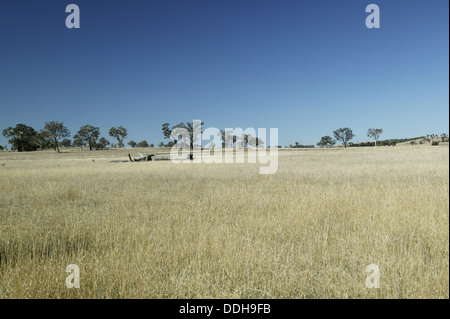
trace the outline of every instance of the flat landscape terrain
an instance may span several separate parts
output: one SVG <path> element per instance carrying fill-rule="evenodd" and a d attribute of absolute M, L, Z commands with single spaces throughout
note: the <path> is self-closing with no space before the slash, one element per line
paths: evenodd
<path fill-rule="evenodd" d="M 279 151 L 279 169 L 275 175 L 259 175 L 259 164 L 175 164 L 169 161 L 128 163 L 111 163 L 113 159 L 126 160 L 129 150 L 89 151 L 65 150 L 60 154 L 50 151 L 26 153 L 0 152 L 0 298 L 449 298 L 449 147 L 416 146 L 343 149 L 285 150 Z M 366 266 L 376 263 L 380 270 L 380 289 L 366 288 Z M 80 289 L 68 289 L 65 283 L 69 263 L 80 267 Z M 151 153 L 159 150 L 140 149 L 132 152 Z"/>

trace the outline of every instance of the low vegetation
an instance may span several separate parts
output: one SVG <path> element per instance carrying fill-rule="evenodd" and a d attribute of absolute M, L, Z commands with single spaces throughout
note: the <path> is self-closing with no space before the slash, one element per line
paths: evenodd
<path fill-rule="evenodd" d="M 74 151 L 57 154 L 53 151 L 14 153 L 0 152 L 0 298 L 449 298 L 449 151 L 448 147 L 355 148 L 343 149 L 283 150 L 279 152 L 279 171 L 273 175 L 259 175 L 257 164 L 175 164 L 170 162 L 110 163 L 113 158 L 125 158 L 126 150 L 98 151 Z M 366 267 L 369 263 L 378 265 L 381 272 L 380 289 L 366 289 Z M 77 264 L 81 271 L 80 289 L 67 289 L 65 283 L 68 264 Z"/>

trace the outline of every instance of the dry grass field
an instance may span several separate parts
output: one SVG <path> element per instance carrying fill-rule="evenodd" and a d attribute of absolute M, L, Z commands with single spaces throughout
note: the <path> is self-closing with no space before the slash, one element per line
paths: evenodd
<path fill-rule="evenodd" d="M 169 162 L 111 163 L 110 159 L 126 159 L 126 151 L 74 151 L 58 154 L 50 151 L 29 153 L 0 152 L 0 298 L 449 298 L 449 146 L 429 147 L 409 147 L 311 150 L 283 150 L 279 152 L 279 169 L 275 175 L 258 175 L 259 164 L 176 164 Z M 366 267 L 369 263 L 379 265 L 381 277 L 379 289 L 366 289 Z M 68 289 L 65 284 L 68 264 L 79 265 L 81 273 L 79 289 Z"/>

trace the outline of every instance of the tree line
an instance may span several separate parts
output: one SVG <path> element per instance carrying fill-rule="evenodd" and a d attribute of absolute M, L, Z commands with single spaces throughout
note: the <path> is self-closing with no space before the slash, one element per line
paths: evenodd
<path fill-rule="evenodd" d="M 333 132 L 334 138 L 328 135 L 322 137 L 320 141 L 316 145 L 322 148 L 325 147 L 333 147 L 339 140 L 345 148 L 353 145 L 350 141 L 355 137 L 355 135 L 350 127 L 346 127 L 344 128 L 340 128 L 334 131 Z M 367 135 L 369 137 L 375 139 L 375 147 L 379 137 L 383 131 L 382 129 L 369 129 Z M 292 148 L 314 148 L 314 145 L 303 145 L 298 142 L 295 142 L 295 145 L 290 144 L 289 147 Z"/>
<path fill-rule="evenodd" d="M 323 147 L 331 147 L 335 145 L 337 141 L 341 141 L 344 148 L 348 147 L 350 142 L 355 136 L 351 128 L 346 127 L 344 128 L 339 128 L 333 132 L 334 138 L 328 136 L 323 136 L 316 146 Z M 382 132 L 382 129 L 369 129 L 367 135 L 373 138 L 377 141 Z"/>
<path fill-rule="evenodd" d="M 71 133 L 63 122 L 55 121 L 45 122 L 44 128 L 38 131 L 30 126 L 23 124 L 18 124 L 14 127 L 9 127 L 3 130 L 2 135 L 7 138 L 12 150 L 16 150 L 20 152 L 41 150 L 51 148 L 55 149 L 55 151 L 60 152 L 60 147 L 87 147 L 91 150 L 98 149 L 105 149 L 108 145 L 116 146 L 115 144 L 111 144 L 105 137 L 100 137 L 100 128 L 92 125 L 85 125 L 80 128 L 73 137 L 73 140 L 70 140 Z M 120 126 L 118 127 L 112 127 L 109 131 L 109 135 L 117 140 L 117 146 L 121 148 L 124 146 L 124 140 L 128 134 L 126 128 Z M 141 141 L 140 145 L 149 144 L 145 141 Z"/>
<path fill-rule="evenodd" d="M 159 147 L 171 147 L 179 142 L 188 142 L 192 151 L 194 143 L 198 142 L 195 136 L 193 123 L 189 122 L 181 122 L 171 127 L 169 123 L 162 124 L 162 130 L 164 139 L 172 139 L 165 144 L 162 141 L 159 145 Z M 264 141 L 257 137 L 253 136 L 247 132 L 243 132 L 243 134 L 238 136 L 232 132 L 227 131 L 223 130 L 219 130 L 217 135 L 222 141 L 222 147 L 231 147 L 236 144 L 240 144 L 244 147 L 250 147 L 248 146 L 257 147 L 264 145 Z M 177 128 L 185 129 L 189 134 L 187 141 L 183 141 L 183 137 L 177 137 L 172 134 Z M 204 122 L 201 122 L 202 129 L 198 133 L 203 133 Z M 210 142 L 209 145 L 211 147 L 215 147 L 214 142 Z"/>
<path fill-rule="evenodd" d="M 316 145 L 320 147 L 331 147 L 335 145 L 337 141 L 340 141 L 345 148 L 355 146 L 351 141 L 355 136 L 351 128 L 346 127 L 344 128 L 339 128 L 333 132 L 334 138 L 328 136 L 323 136 L 319 142 Z M 376 147 L 379 140 L 380 135 L 383 133 L 383 129 L 370 128 L 367 132 L 368 137 L 374 140 L 373 144 L 366 146 L 374 146 Z"/>
<path fill-rule="evenodd" d="M 361 147 L 392 146 L 396 146 L 398 143 L 409 142 L 414 146 L 417 142 L 415 141 L 420 139 L 419 143 L 422 144 L 429 143 L 433 145 L 439 145 L 439 142 L 448 142 L 449 140 L 448 134 L 444 133 L 440 135 L 436 134 L 427 135 L 427 137 L 420 137 L 399 139 L 379 140 L 380 136 L 384 131 L 381 129 L 376 129 L 372 128 L 368 129 L 367 134 L 368 137 L 374 140 L 373 142 L 366 142 L 354 143 L 350 142 L 355 136 L 350 128 L 341 128 L 333 132 L 334 138 L 327 136 L 323 136 L 316 146 L 323 147 L 331 147 L 335 145 L 337 141 L 341 141 L 345 148 L 348 147 Z"/>
<path fill-rule="evenodd" d="M 127 129 L 121 126 L 117 127 L 112 127 L 108 132 L 110 137 L 114 138 L 118 142 L 113 144 L 104 137 L 100 137 L 100 128 L 92 125 L 85 125 L 80 128 L 73 137 L 73 140 L 70 140 L 71 133 L 63 122 L 53 121 L 45 123 L 44 127 L 38 131 L 31 127 L 24 124 L 18 124 L 14 127 L 9 127 L 3 130 L 2 134 L 8 139 L 8 143 L 12 145 L 12 150 L 16 150 L 20 152 L 41 150 L 51 148 L 55 149 L 55 151 L 60 152 L 60 147 L 86 147 L 90 150 L 106 149 L 108 146 L 122 148 L 124 147 L 124 141 L 128 135 Z M 345 148 L 350 147 L 375 146 L 394 146 L 398 143 L 408 141 L 414 142 L 418 138 L 410 139 L 394 139 L 383 141 L 378 140 L 384 130 L 372 128 L 368 129 L 367 136 L 375 141 L 373 142 L 352 143 L 351 141 L 355 136 L 351 128 L 345 127 L 333 131 L 333 137 L 327 135 L 322 137 L 316 145 L 320 147 L 333 147 L 339 140 Z M 180 128 L 186 129 L 189 133 L 189 143 L 192 149 L 195 142 L 194 138 L 195 137 L 193 123 L 189 122 L 182 122 L 171 127 L 169 123 L 162 124 L 162 131 L 164 139 L 171 139 L 165 144 L 162 142 L 157 145 L 160 147 L 171 147 L 180 141 L 179 138 L 172 140 L 172 133 L 175 129 Z M 245 132 L 242 136 L 225 136 L 230 133 L 222 130 L 217 134 L 222 140 L 222 147 L 231 147 L 236 143 L 241 143 L 243 147 L 254 146 L 264 146 L 264 141 Z M 132 140 L 127 143 L 131 147 L 138 147 L 143 148 L 150 147 L 154 147 L 154 144 L 150 144 L 145 140 L 138 142 Z M 296 141 L 294 145 L 290 144 L 289 148 L 314 148 L 314 145 L 303 145 Z M 421 144 L 438 136 L 437 134 L 431 134 L 421 140 Z M 442 142 L 448 141 L 448 134 L 441 134 Z M 0 150 L 6 149 L 6 147 L 0 146 Z M 204 124 L 202 121 L 202 128 Z"/>

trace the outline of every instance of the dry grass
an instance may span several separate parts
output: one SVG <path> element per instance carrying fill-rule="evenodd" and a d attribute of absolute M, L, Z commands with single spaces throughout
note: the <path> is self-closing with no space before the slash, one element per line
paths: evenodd
<path fill-rule="evenodd" d="M 258 175 L 258 166 L 249 164 L 175 164 L 168 162 L 110 163 L 109 158 L 125 155 L 123 151 L 77 152 L 57 155 L 51 152 L 17 153 L 0 153 L 0 298 L 449 298 L 449 151 L 448 147 L 393 148 L 332 150 L 281 151 L 279 169 L 275 175 Z M 68 289 L 65 285 L 67 264 L 77 264 L 81 270 L 81 289 Z M 367 289 L 365 267 L 376 263 L 381 269 L 381 289 Z"/>

